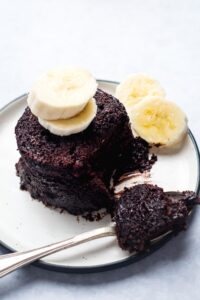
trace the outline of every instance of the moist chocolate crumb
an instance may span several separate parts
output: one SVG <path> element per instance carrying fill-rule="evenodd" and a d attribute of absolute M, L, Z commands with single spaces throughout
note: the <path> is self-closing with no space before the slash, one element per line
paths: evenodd
<path fill-rule="evenodd" d="M 117 203 L 115 213 L 116 231 L 118 239 L 118 242 L 121 248 L 130 252 L 136 251 L 138 252 L 146 250 L 150 247 L 151 240 L 167 232 L 172 230 L 176 233 L 185 229 L 189 213 L 195 204 L 200 204 L 200 199 L 195 194 L 194 192 L 186 191 L 178 194 L 178 197 L 164 192 L 162 188 L 153 185 L 145 184 L 140 184 L 128 189 L 126 189 Z"/>
<path fill-rule="evenodd" d="M 83 215 L 82 214 L 82 218 L 83 218 L 87 221 L 93 222 L 94 221 L 99 221 L 103 219 L 103 218 L 109 214 L 109 212 L 108 211 L 105 211 L 101 212 L 93 212 L 87 213 Z"/>
<path fill-rule="evenodd" d="M 114 178 L 114 182 L 116 183 L 121 175 L 135 171 L 143 172 L 151 169 L 154 164 L 157 160 L 157 156 L 154 154 L 149 154 L 150 148 L 150 146 L 146 141 L 139 137 L 136 137 L 132 139 L 131 151 L 127 157 L 126 161 L 120 166 L 118 170 L 116 170 Z"/>

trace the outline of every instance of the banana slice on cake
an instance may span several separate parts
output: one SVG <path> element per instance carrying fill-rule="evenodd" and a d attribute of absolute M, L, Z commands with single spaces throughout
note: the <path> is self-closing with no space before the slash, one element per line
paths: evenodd
<path fill-rule="evenodd" d="M 141 100 L 148 96 L 158 96 L 163 97 L 165 96 L 165 92 L 158 81 L 144 74 L 133 74 L 128 77 L 121 83 L 117 86 L 116 91 L 116 98 L 117 98 L 123 103 L 125 107 L 128 111 L 136 104 Z"/>
<path fill-rule="evenodd" d="M 131 111 L 130 114 L 132 125 L 137 134 L 149 143 L 152 144 L 156 144 L 162 146 L 175 146 L 181 143 L 187 132 L 187 119 L 185 113 L 175 104 L 162 98 L 158 97 L 148 97 L 134 106 Z"/>
<path fill-rule="evenodd" d="M 93 76 L 86 70 L 81 68 L 59 67 L 53 69 L 42 75 L 39 79 L 34 85 L 28 97 L 27 101 L 30 108 L 33 114 L 42 119 L 46 120 L 50 120 L 67 119 L 72 117 L 76 115 L 82 111 L 87 104 L 89 100 L 93 97 L 96 92 L 97 88 L 97 83 Z"/>
<path fill-rule="evenodd" d="M 81 132 L 87 128 L 90 124 L 96 115 L 97 111 L 97 107 L 95 99 L 91 98 L 85 108 L 80 113 L 73 117 L 68 119 L 52 120 L 46 120 L 39 118 L 38 119 L 39 123 L 45 128 L 49 130 L 52 133 L 56 135 L 62 136 L 66 136 L 80 132 Z"/>

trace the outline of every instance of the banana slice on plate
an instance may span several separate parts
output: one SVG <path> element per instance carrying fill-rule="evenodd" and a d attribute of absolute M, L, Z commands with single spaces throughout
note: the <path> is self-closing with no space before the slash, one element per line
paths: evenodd
<path fill-rule="evenodd" d="M 117 98 L 123 103 L 125 107 L 128 111 L 136 104 L 141 100 L 148 96 L 158 96 L 163 97 L 165 96 L 165 92 L 158 81 L 144 74 L 133 74 L 128 77 L 121 83 L 117 86 L 116 91 L 116 98 Z"/>
<path fill-rule="evenodd" d="M 33 114 L 42 119 L 47 120 L 52 120 L 65 119 L 70 118 L 82 111 L 88 102 L 93 97 L 96 92 L 97 88 L 97 83 L 93 76 L 86 70 L 81 68 L 63 67 L 58 67 L 53 69 L 42 75 L 39 79 L 34 85 L 28 97 L 27 101 L 30 108 Z"/>
<path fill-rule="evenodd" d="M 148 97 L 134 106 L 133 107 L 130 113 L 130 117 L 133 127 L 137 134 L 149 143 L 152 144 L 169 147 L 177 145 L 181 142 L 186 135 L 187 131 L 187 119 L 185 114 L 175 103 L 171 102 L 159 97 Z"/>
<path fill-rule="evenodd" d="M 46 120 L 39 118 L 38 119 L 39 123 L 45 128 L 49 130 L 52 133 L 56 135 L 63 136 L 68 136 L 76 133 L 81 132 L 87 128 L 95 117 L 97 112 L 97 107 L 96 102 L 94 98 L 91 98 L 85 108 L 80 113 L 73 117 L 68 119 L 52 120 Z"/>

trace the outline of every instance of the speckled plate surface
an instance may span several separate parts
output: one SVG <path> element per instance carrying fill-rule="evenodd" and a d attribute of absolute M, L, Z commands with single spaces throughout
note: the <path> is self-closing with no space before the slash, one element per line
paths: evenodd
<path fill-rule="evenodd" d="M 1 143 L 0 152 L 0 176 L 1 180 L 0 199 L 0 238 L 1 244 L 11 251 L 17 251 L 26 250 L 62 240 L 73 236 L 79 233 L 103 226 L 109 225 L 111 221 L 109 215 L 99 221 L 89 222 L 80 217 L 79 219 L 65 212 L 61 214 L 59 211 L 47 208 L 41 203 L 35 200 L 32 200 L 29 194 L 19 189 L 19 179 L 15 173 L 15 164 L 18 160 L 19 156 L 17 149 L 14 132 L 14 128 L 26 105 L 26 101 L 27 95 L 25 94 L 6 105 L 0 112 L 0 139 Z M 124 251 L 119 248 L 115 237 L 107 237 L 72 248 L 47 257 L 37 262 L 37 265 L 54 270 L 68 272 L 92 272 L 101 271 L 113 268 L 141 259 L 144 255 L 140 255 L 136 253 L 130 254 Z M 158 154 L 158 160 L 151 170 L 151 174 L 150 181 L 157 184 L 167 190 L 188 190 L 199 191 L 199 153 L 197 145 L 191 132 L 189 132 L 184 145 L 180 151 L 172 154 Z M 109 81 L 99 80 L 99 87 L 104 90 L 112 94 L 114 93 L 117 83 Z M 156 240 L 152 247 L 152 251 L 159 248 L 172 235 L 169 234 Z M 130 179 L 128 185 L 133 184 Z"/>

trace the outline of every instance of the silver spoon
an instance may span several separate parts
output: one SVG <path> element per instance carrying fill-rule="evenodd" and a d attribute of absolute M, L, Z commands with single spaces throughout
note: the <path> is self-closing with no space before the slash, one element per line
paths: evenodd
<path fill-rule="evenodd" d="M 87 232 L 78 235 L 69 239 L 36 249 L 22 252 L 17 252 L 0 256 L 0 278 L 8 274 L 17 269 L 33 262 L 37 260 L 46 256 L 77 245 L 93 240 L 104 237 L 112 236 L 116 235 L 114 222 L 111 226 L 104 227 Z M 176 192 L 169 192 L 165 193 L 170 197 L 175 198 L 180 201 L 182 195 L 180 192 Z M 161 236 L 154 239 L 151 242 L 157 241 L 160 238 L 170 232 L 167 232 Z M 187 201 L 192 203 L 196 197 L 193 196 Z"/>
<path fill-rule="evenodd" d="M 71 247 L 93 240 L 104 237 L 115 236 L 115 226 L 111 224 L 111 226 L 99 228 L 99 229 L 92 230 L 88 232 L 83 233 L 69 239 L 36 249 L 28 251 L 21 252 L 17 252 L 0 256 L 0 278 L 18 269 L 19 268 L 31 263 L 37 260 L 46 256 Z"/>

